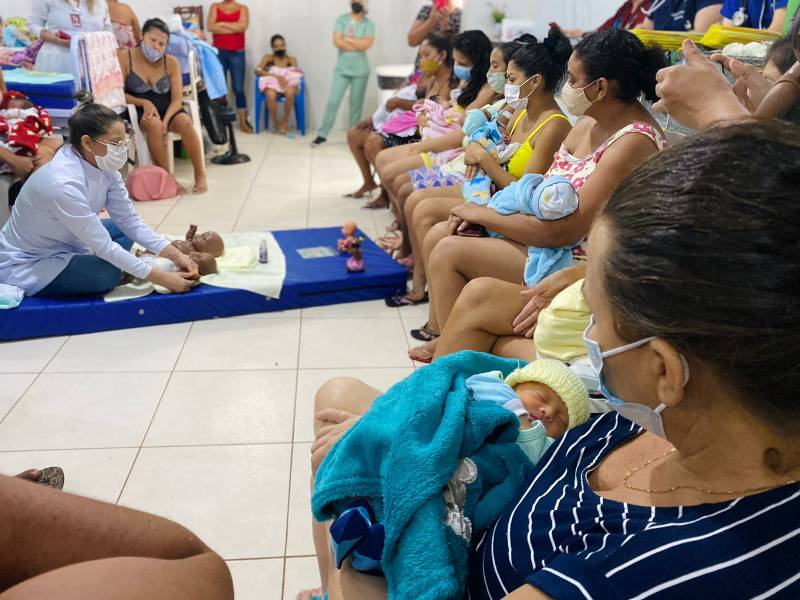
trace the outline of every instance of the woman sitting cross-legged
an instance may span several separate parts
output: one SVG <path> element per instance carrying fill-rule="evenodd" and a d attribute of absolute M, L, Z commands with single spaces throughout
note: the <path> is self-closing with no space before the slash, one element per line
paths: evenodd
<path fill-rule="evenodd" d="M 119 57 L 125 82 L 126 100 L 136 106 L 140 126 L 147 140 L 147 145 L 155 164 L 165 169 L 168 167 L 167 152 L 173 151 L 168 146 L 168 133 L 172 132 L 181 136 L 182 143 L 192 163 L 194 171 L 194 193 L 203 193 L 207 191 L 205 168 L 205 159 L 200 138 L 195 130 L 190 115 L 182 108 L 183 96 L 183 86 L 181 70 L 177 59 L 165 54 L 170 34 L 167 26 L 161 19 L 149 19 L 142 27 L 142 40 L 138 47 L 119 50 Z"/>
<path fill-rule="evenodd" d="M 800 263 L 797 258 L 800 206 L 792 197 L 800 174 L 800 129 L 786 124 L 753 121 L 714 128 L 650 159 L 621 184 L 593 224 L 584 292 L 594 317 L 583 337 L 612 412 L 593 416 L 555 441 L 513 498 L 489 527 L 471 532 L 469 566 L 436 572 L 442 580 L 461 581 L 473 600 L 744 598 L 790 599 L 800 596 L 800 568 L 792 558 L 800 551 L 800 412 L 796 399 L 800 337 Z M 354 379 L 334 379 L 317 393 L 312 468 L 325 476 L 328 450 L 366 413 L 380 392 Z M 362 574 L 346 558 L 339 569 L 331 562 L 326 526 L 314 523 L 315 540 L 328 598 L 371 600 L 391 595 L 402 598 L 402 590 L 391 589 L 393 580 Z M 426 565 L 413 562 L 419 549 L 408 548 L 405 566 L 437 588 Z M 376 490 L 390 489 L 393 482 L 374 474 Z M 401 459 L 406 449 L 390 442 L 390 453 Z M 387 498 L 383 511 L 407 511 Z M 414 598 L 425 600 L 442 597 L 423 592 Z M 386 540 L 395 539 L 397 532 L 386 530 Z M 416 402 L 412 389 L 403 402 Z M 425 425 L 409 419 L 408 428 Z"/>
<path fill-rule="evenodd" d="M 544 176 L 565 178 L 578 193 L 579 203 L 577 210 L 565 218 L 549 221 L 523 214 L 503 215 L 491 208 L 470 202 L 460 204 L 450 210 L 450 222 L 442 222 L 431 229 L 424 240 L 422 253 L 429 281 L 431 299 L 428 330 L 446 326 L 451 310 L 464 287 L 472 279 L 489 276 L 513 286 L 517 300 L 524 284 L 531 286 L 537 282 L 524 279 L 529 248 L 559 248 L 578 243 L 585 238 L 594 219 L 623 178 L 650 156 L 666 147 L 666 142 L 655 120 L 639 101 L 640 94 L 655 100 L 656 73 L 664 64 L 663 52 L 645 47 L 631 32 L 613 29 L 590 34 L 578 44 L 568 63 L 568 79 L 562 89 L 561 100 L 570 113 L 577 116 L 586 115 L 570 132 Z M 485 227 L 504 236 L 477 238 L 454 235 L 462 222 Z M 412 350 L 411 358 L 423 362 L 430 361 L 434 355 L 436 341 Z"/>

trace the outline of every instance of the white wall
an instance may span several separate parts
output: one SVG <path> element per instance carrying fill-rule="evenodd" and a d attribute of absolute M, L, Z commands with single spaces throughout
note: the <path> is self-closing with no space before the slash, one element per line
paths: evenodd
<path fill-rule="evenodd" d="M 251 75 L 259 58 L 269 50 L 269 39 L 275 32 L 286 36 L 289 52 L 297 56 L 300 64 L 307 74 L 307 83 L 311 106 L 311 128 L 321 120 L 337 54 L 332 45 L 332 29 L 335 17 L 349 10 L 349 0 L 242 0 L 250 6 L 251 24 L 247 34 L 248 71 Z M 406 34 L 418 10 L 427 0 L 369 0 L 369 16 L 376 24 L 376 42 L 369 54 L 372 65 L 412 62 L 415 52 L 406 45 Z M 590 29 L 601 23 L 621 4 L 621 0 L 496 0 L 496 4 L 505 5 L 509 17 L 534 19 L 540 32 L 545 32 L 549 21 L 556 21 L 563 26 Z M 169 13 L 173 6 L 195 4 L 211 5 L 208 0 L 127 0 L 141 20 Z M 489 7 L 485 0 L 464 0 L 464 29 L 482 29 L 488 32 L 490 26 Z M 14 11 L 8 10 L 12 0 L 2 0 L 2 17 L 27 16 L 31 0 L 14 0 Z M 373 76 L 367 93 L 366 112 L 374 111 L 376 100 L 376 82 Z M 252 92 L 252 76 L 246 79 L 249 100 Z M 344 126 L 345 107 L 340 112 L 339 126 Z"/>

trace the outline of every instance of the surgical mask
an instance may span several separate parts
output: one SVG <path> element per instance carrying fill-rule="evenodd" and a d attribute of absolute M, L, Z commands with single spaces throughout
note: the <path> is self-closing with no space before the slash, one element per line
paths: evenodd
<path fill-rule="evenodd" d="M 284 57 L 286 53 L 286 50 L 284 49 L 278 49 L 280 50 L 275 50 L 274 53 L 276 57 Z"/>
<path fill-rule="evenodd" d="M 626 402 L 617 396 L 608 388 L 603 373 L 603 365 L 604 359 L 621 354 L 644 345 L 657 338 L 653 336 L 604 352 L 602 351 L 598 343 L 594 340 L 589 338 L 588 334 L 595 323 L 593 316 L 583 336 L 590 360 L 599 380 L 600 391 L 607 400 L 610 406 L 622 416 L 650 432 L 662 438 L 666 439 L 662 416 L 666 406 L 662 403 L 654 409 L 642 404 Z M 689 366 L 682 354 L 681 359 L 684 371 L 684 386 L 689 383 Z"/>
<path fill-rule="evenodd" d="M 453 69 L 453 73 L 458 80 L 467 81 L 470 79 L 471 71 L 471 67 L 466 67 L 459 65 L 455 65 Z"/>
<path fill-rule="evenodd" d="M 435 59 L 422 59 L 420 62 L 420 69 L 424 76 L 432 76 L 437 74 L 441 68 L 441 64 Z"/>
<path fill-rule="evenodd" d="M 594 82 L 591 83 L 581 88 L 573 88 L 567 80 L 562 88 L 560 98 L 567 111 L 574 116 L 583 116 L 592 105 L 593 101 L 588 98 L 586 94 L 585 89 Z"/>
<path fill-rule="evenodd" d="M 487 81 L 489 85 L 494 92 L 499 94 L 504 93 L 506 81 L 505 73 L 501 72 L 487 72 Z"/>
<path fill-rule="evenodd" d="M 144 56 L 147 61 L 153 63 L 158 61 L 163 57 L 164 53 L 154 49 L 142 43 L 140 47 Z"/>
<path fill-rule="evenodd" d="M 351 4 L 351 9 L 354 14 L 358 14 L 362 12 L 363 10 L 363 5 L 359 2 L 354 2 L 352 3 Z"/>
<path fill-rule="evenodd" d="M 504 93 L 507 104 L 515 109 L 521 109 L 528 105 L 528 98 L 535 90 L 535 88 L 530 91 L 524 98 L 520 98 L 521 87 L 531 80 L 536 75 L 533 75 L 520 85 L 506 83 L 504 87 Z"/>
<path fill-rule="evenodd" d="M 128 148 L 127 144 L 119 145 L 107 143 L 95 139 L 95 141 L 106 146 L 107 152 L 105 156 L 100 156 L 95 154 L 95 159 L 98 169 L 108 172 L 118 171 L 127 163 L 128 157 Z"/>

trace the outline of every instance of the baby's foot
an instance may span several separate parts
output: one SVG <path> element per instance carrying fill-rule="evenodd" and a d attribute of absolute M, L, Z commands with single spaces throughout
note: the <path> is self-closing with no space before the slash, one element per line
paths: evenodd
<path fill-rule="evenodd" d="M 192 192 L 195 194 L 200 194 L 204 193 L 208 191 L 208 186 L 207 181 L 205 175 L 200 177 L 196 177 L 194 186 Z"/>

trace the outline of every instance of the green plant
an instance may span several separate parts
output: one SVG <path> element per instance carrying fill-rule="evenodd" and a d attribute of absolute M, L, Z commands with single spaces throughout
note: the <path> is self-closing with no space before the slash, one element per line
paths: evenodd
<path fill-rule="evenodd" d="M 489 2 L 491 13 L 491 17 L 494 23 L 501 24 L 506 17 L 506 5 L 499 6 L 491 2 Z"/>

